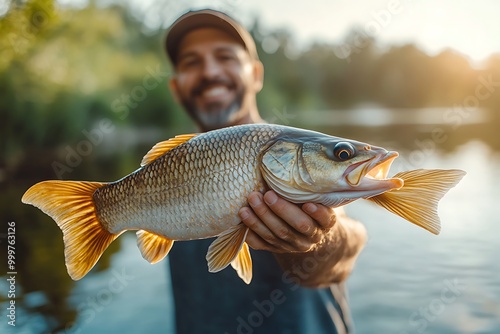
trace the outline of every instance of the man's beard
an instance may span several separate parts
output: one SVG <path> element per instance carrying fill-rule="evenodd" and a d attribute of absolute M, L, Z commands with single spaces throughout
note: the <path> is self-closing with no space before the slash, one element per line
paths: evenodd
<path fill-rule="evenodd" d="M 239 111 L 240 111 L 242 103 L 242 97 L 238 96 L 227 108 L 223 109 L 214 110 L 208 111 L 201 111 L 197 109 L 190 111 L 197 122 L 199 122 L 205 129 L 212 130 L 231 125 L 237 120 Z"/>
<path fill-rule="evenodd" d="M 213 104 L 201 111 L 194 103 L 194 98 L 189 98 L 181 97 L 181 101 L 184 107 L 192 118 L 205 130 L 212 130 L 232 125 L 236 121 L 238 120 L 238 115 L 243 103 L 243 98 L 244 94 L 243 90 L 237 90 L 235 98 L 228 107 L 225 108 L 217 104 Z M 206 86 L 221 83 L 219 82 L 202 82 L 194 91 L 193 96 L 202 91 Z"/>

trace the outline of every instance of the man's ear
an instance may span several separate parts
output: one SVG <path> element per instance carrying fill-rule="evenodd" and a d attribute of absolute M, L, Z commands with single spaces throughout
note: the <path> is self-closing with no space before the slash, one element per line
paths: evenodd
<path fill-rule="evenodd" d="M 255 92 L 260 92 L 263 86 L 264 74 L 264 67 L 262 63 L 262 62 L 258 61 L 258 60 L 254 62 L 253 67 L 253 72 L 255 81 L 254 82 L 254 86 Z"/>
<path fill-rule="evenodd" d="M 177 103 L 180 103 L 180 100 L 178 90 L 178 84 L 176 76 L 175 75 L 171 77 L 168 83 L 169 87 L 170 90 L 174 98 Z"/>

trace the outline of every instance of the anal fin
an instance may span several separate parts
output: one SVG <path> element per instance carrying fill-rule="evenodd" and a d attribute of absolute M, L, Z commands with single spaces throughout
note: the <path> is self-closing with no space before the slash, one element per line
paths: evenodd
<path fill-rule="evenodd" d="M 243 242 L 243 245 L 236 258 L 231 262 L 231 266 L 235 269 L 239 277 L 247 284 L 251 283 L 252 277 L 252 260 L 250 255 L 249 248 L 246 242 Z"/>
<path fill-rule="evenodd" d="M 225 268 L 232 262 L 236 260 L 234 265 L 241 270 L 240 271 L 245 273 L 246 280 L 248 277 L 248 270 L 251 270 L 251 262 L 248 261 L 249 257 L 248 247 L 244 241 L 248 232 L 248 227 L 241 223 L 221 233 L 217 238 L 210 246 L 207 253 L 206 258 L 207 259 L 209 272 L 215 273 Z M 238 259 L 240 251 L 243 251 L 240 259 L 239 257 Z"/>
<path fill-rule="evenodd" d="M 137 244 L 139 248 L 144 259 L 146 259 L 149 263 L 153 264 L 158 262 L 162 260 L 169 252 L 174 242 L 174 241 L 162 236 L 149 232 L 142 230 L 136 231 L 137 239 Z"/>

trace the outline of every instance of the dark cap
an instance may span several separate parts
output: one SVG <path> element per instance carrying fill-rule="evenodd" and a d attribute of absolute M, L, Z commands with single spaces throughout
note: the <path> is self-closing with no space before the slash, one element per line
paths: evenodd
<path fill-rule="evenodd" d="M 206 27 L 211 27 L 219 29 L 227 33 L 232 36 L 244 46 L 252 59 L 257 60 L 258 56 L 255 43 L 251 35 L 246 29 L 233 19 L 227 15 L 221 12 L 209 9 L 203 9 L 205 10 L 190 11 L 184 14 L 173 23 L 166 34 L 165 43 L 165 49 L 172 63 L 175 65 L 179 45 L 185 35 L 194 29 Z"/>

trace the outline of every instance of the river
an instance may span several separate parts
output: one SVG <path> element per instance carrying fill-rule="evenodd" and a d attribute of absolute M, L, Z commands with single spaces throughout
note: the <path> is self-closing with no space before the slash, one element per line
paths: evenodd
<path fill-rule="evenodd" d="M 427 126 L 419 131 L 409 132 L 398 127 L 347 129 L 353 137 L 399 151 L 401 156 L 394 165 L 394 169 L 423 168 L 460 168 L 467 172 L 465 178 L 444 197 L 439 208 L 443 231 L 437 237 L 369 202 L 361 200 L 346 206 L 347 215 L 364 223 L 368 231 L 369 239 L 348 282 L 352 315 L 357 333 L 393 333 L 398 334 L 429 333 L 500 333 L 500 212 L 500 153 L 486 140 L 474 135 L 478 130 L 453 129 L 445 133 L 450 139 L 441 142 L 432 136 L 433 130 Z M 16 279 L 16 328 L 9 326 L 5 316 L 0 324 L 1 333 L 43 333 L 49 330 L 71 333 L 170 333 L 173 329 L 171 295 L 167 283 L 169 279 L 167 259 L 153 266 L 143 260 L 137 248 L 134 233 L 128 233 L 100 259 L 103 263 L 82 280 L 74 282 L 67 276 L 62 255 L 62 244 L 60 232 L 49 219 L 42 218 L 30 208 L 17 204 L 24 188 L 20 186 L 12 191 L 12 205 L 19 206 L 11 220 L 17 223 L 17 244 L 26 251 L 16 256 L 21 257 Z M 5 275 L 0 284 L 0 291 L 8 291 L 9 285 Z M 2 310 L 9 306 L 6 294 L 2 293 Z M 36 232 L 23 232 L 28 222 Z M 332 134 L 338 130 L 331 127 L 328 132 Z"/>

